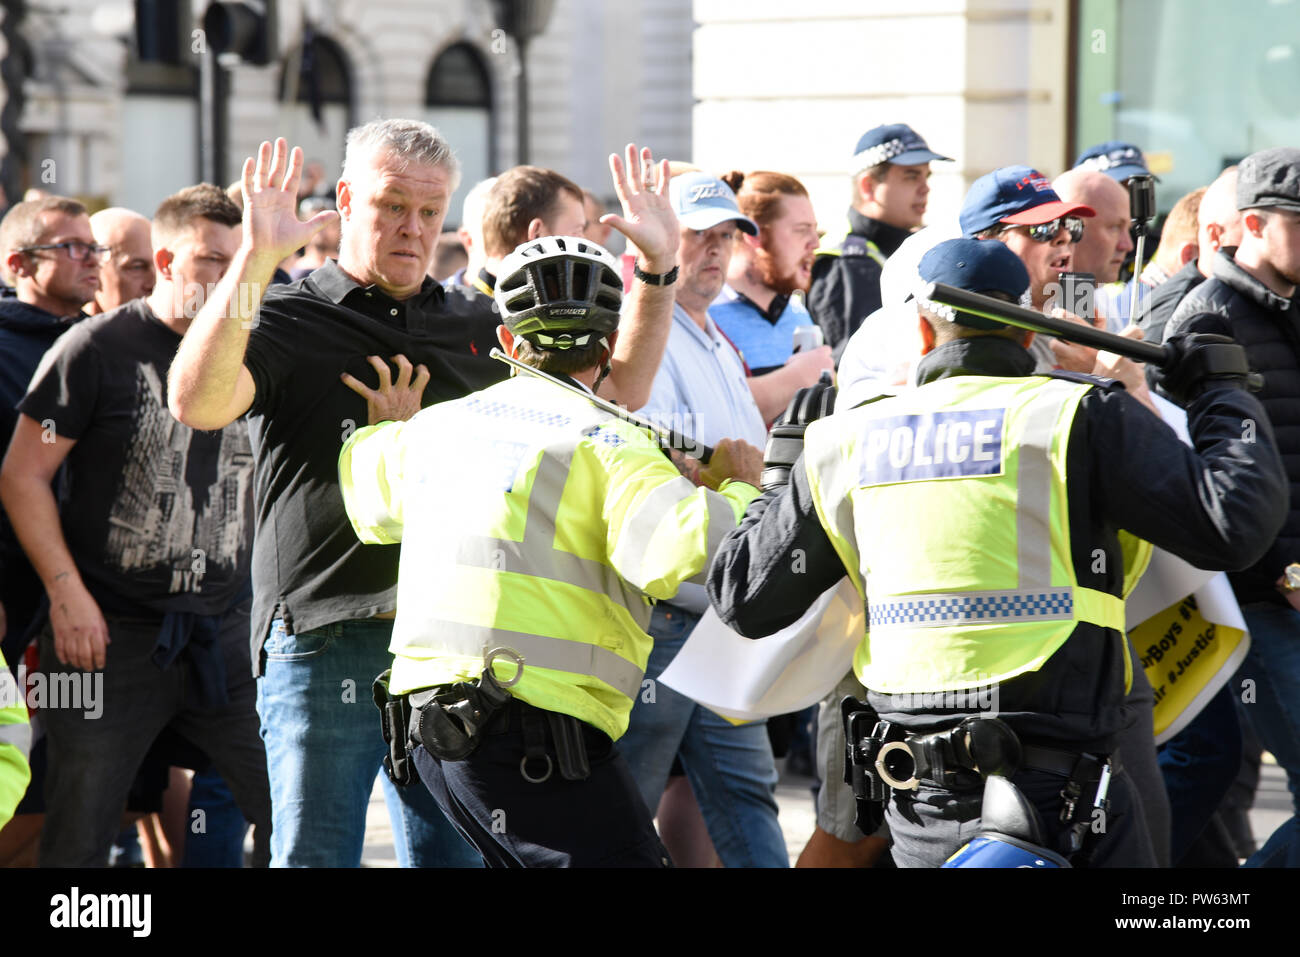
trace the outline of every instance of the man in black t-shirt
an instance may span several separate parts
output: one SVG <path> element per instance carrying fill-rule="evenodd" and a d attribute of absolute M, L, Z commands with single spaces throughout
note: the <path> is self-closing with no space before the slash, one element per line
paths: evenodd
<path fill-rule="evenodd" d="M 245 236 L 229 272 L 185 337 L 172 368 L 169 394 L 172 412 L 195 428 L 218 429 L 247 412 L 255 463 L 255 518 L 253 644 L 264 668 L 258 695 L 274 808 L 273 864 L 290 866 L 357 866 L 361 855 L 368 797 L 386 749 L 368 699 L 372 679 L 392 663 L 387 651 L 396 599 L 398 546 L 362 546 L 349 525 L 338 486 L 338 459 L 344 439 L 368 423 L 409 418 L 424 405 L 466 394 L 506 375 L 482 365 L 481 327 L 445 304 L 443 289 L 426 275 L 459 172 L 451 149 L 432 126 L 417 121 L 382 120 L 351 130 L 336 197 L 342 230 L 339 258 L 297 283 L 265 293 L 275 264 L 335 217 L 330 211 L 299 223 L 294 204 L 302 151 L 266 142 L 244 168 Z M 650 152 L 628 147 L 627 162 L 611 160 L 625 215 L 610 220 L 640 248 L 643 279 L 634 284 L 604 395 L 637 409 L 647 401 L 671 323 L 677 224 L 661 189 L 642 185 L 651 168 Z M 385 780 L 400 863 L 442 866 L 479 860 L 421 788 L 395 789 Z"/>
<path fill-rule="evenodd" d="M 167 369 L 205 290 L 220 279 L 238 246 L 240 213 L 220 189 L 205 184 L 184 190 L 161 204 L 152 229 L 158 280 L 152 294 L 80 323 L 46 353 L 19 408 L 20 416 L 0 477 L 0 495 L 50 599 L 50 617 L 40 642 L 41 663 L 51 689 L 60 663 L 92 674 L 75 678 L 83 690 L 80 702 L 51 701 L 42 711 L 49 741 L 46 818 L 40 857 L 42 866 L 104 866 L 135 772 L 160 731 L 169 726 L 205 750 L 229 785 L 244 815 L 256 826 L 254 861 L 269 861 L 270 799 L 245 639 L 248 627 L 252 456 L 243 424 L 201 433 L 174 421 L 166 406 Z M 61 465 L 65 467 L 65 494 L 58 504 L 49 483 Z"/>

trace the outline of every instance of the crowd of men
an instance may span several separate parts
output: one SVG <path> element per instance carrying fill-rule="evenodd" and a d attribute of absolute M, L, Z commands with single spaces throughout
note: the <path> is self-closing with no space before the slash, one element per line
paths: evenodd
<path fill-rule="evenodd" d="M 847 575 L 870 618 L 853 664 L 816 710 L 817 827 L 798 866 L 938 866 L 976 832 L 990 759 L 962 764 L 952 738 L 980 709 L 911 709 L 897 695 L 999 684 L 1001 727 L 1019 743 L 1006 773 L 1039 811 L 1036 843 L 1078 866 L 1300 866 L 1300 818 L 1293 817 L 1256 850 L 1245 817 L 1263 748 L 1300 787 L 1300 324 L 1300 149 L 1261 150 L 1177 202 L 1135 276 L 1130 180 L 1149 173 L 1135 145 L 1100 143 L 1054 180 L 1023 164 L 992 169 L 969 188 L 956 223 L 925 225 L 931 163 L 952 161 L 904 123 L 872 127 L 844 157 L 851 202 L 839 231 L 824 229 L 800 180 L 778 170 L 711 172 L 630 146 L 609 163 L 618 214 L 558 171 L 519 165 L 469 189 L 456 233 L 442 232 L 461 175 L 451 144 L 420 121 L 380 120 L 350 131 L 342 170 L 329 195 L 306 195 L 301 151 L 265 142 L 230 189 L 199 183 L 166 198 L 151 215 L 48 196 L 16 203 L 0 222 L 0 438 L 0 629 L 9 670 L 0 685 L 0 864 L 103 867 L 138 840 L 150 865 L 358 866 L 370 793 L 380 772 L 402 866 L 790 866 L 774 797 L 783 742 L 776 723 L 730 721 L 659 680 L 709 610 L 753 639 L 788 626 Z M 1153 691 L 1125 629 L 1123 606 L 1151 544 L 1207 569 L 1227 570 L 1251 637 L 1249 654 L 1176 736 L 1156 747 Z M 928 302 L 923 284 L 937 281 L 1137 339 L 1169 343 L 1177 362 L 1164 370 Z M 876 744 L 944 754 L 875 809 L 846 773 L 845 695 L 879 718 Z M 1000 467 L 968 469 L 988 449 L 948 434 L 949 470 L 873 441 L 900 422 L 972 423 L 995 404 Z M 1065 588 L 1074 604 L 1013 635 L 1020 649 L 995 660 L 992 622 L 968 611 L 993 594 L 1017 603 L 1037 589 Z M 665 456 L 645 430 L 591 404 L 599 396 L 691 440 Z M 1091 274 L 1090 309 L 1062 310 L 1062 274 Z M 912 615 L 918 594 L 965 609 L 938 628 Z M 1160 420 L 1165 398 L 1186 409 L 1193 449 Z M 1101 833 L 1078 824 L 1093 806 L 1111 814 Z M 629 243 L 621 262 L 602 247 L 614 229 Z M 496 348 L 559 386 L 494 358 Z M 1264 382 L 1247 391 L 1246 363 Z"/>

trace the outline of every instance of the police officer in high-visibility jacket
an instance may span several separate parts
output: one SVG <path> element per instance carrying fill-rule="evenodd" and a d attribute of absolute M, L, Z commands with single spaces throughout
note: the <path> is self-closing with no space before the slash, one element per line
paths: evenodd
<path fill-rule="evenodd" d="M 669 863 L 644 802 L 614 743 L 625 731 L 635 696 L 653 693 L 641 684 L 652 641 L 646 633 L 653 599 L 670 599 L 683 581 L 701 581 L 709 558 L 757 492 L 763 456 L 755 447 L 729 439 L 719 443 L 697 489 L 642 429 L 593 405 L 583 394 L 596 388 L 609 368 L 622 294 L 616 261 L 606 250 L 578 237 L 548 237 L 523 244 L 503 262 L 494 294 L 503 320 L 497 336 L 507 354 L 575 385 L 577 394 L 526 373 L 465 398 L 429 407 L 404 423 L 386 423 L 360 430 L 345 443 L 340 460 L 341 486 L 354 529 L 365 543 L 402 542 L 391 676 L 376 696 L 397 745 L 411 732 L 414 765 L 441 807 L 490 866 L 663 866 Z M 676 270 L 662 276 L 639 275 L 637 281 L 671 283 Z M 400 716 L 392 704 L 404 697 L 413 717 Z M 389 765 L 403 764 L 399 747 Z"/>
<path fill-rule="evenodd" d="M 5 663 L 4 657 L 0 654 L 0 828 L 8 822 L 27 789 L 31 777 L 29 763 L 31 733 L 25 701 L 20 687 Z"/>
<path fill-rule="evenodd" d="M 1179 363 L 1162 380 L 1187 402 L 1194 450 L 1115 382 L 1068 373 L 1034 377 L 1026 332 L 920 300 L 917 311 L 926 348 L 917 389 L 811 423 L 788 485 L 763 493 L 719 552 L 709 576 L 710 598 L 725 621 L 745 635 L 766 635 L 798 618 L 813 597 L 847 572 L 868 603 L 868 630 L 855 654 L 855 669 L 879 722 L 865 746 L 885 762 L 865 772 L 887 801 L 894 859 L 902 866 L 939 866 L 979 829 L 983 774 L 996 762 L 1039 812 L 1043 844 L 1082 865 L 1143 866 L 1155 863 L 1143 819 L 1112 741 L 1133 716 L 1121 705 L 1130 680 L 1123 598 L 1143 560 L 1141 538 L 1206 569 L 1234 569 L 1254 562 L 1285 515 L 1288 490 L 1271 430 L 1260 404 L 1245 389 L 1245 359 L 1230 339 L 1181 340 Z M 939 244 L 920 261 L 920 277 L 1017 302 L 1029 283 L 1025 267 L 1002 243 L 961 239 Z M 797 552 L 802 575 L 788 573 Z M 979 741 L 991 748 L 981 768 Z M 976 723 L 995 714 L 1002 724 Z"/>

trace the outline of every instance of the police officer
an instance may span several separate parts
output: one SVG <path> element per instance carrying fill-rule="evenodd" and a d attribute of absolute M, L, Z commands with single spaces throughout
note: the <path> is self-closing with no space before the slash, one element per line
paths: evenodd
<path fill-rule="evenodd" d="M 31 734 L 23 690 L 5 664 L 4 656 L 0 655 L 0 829 L 8 822 L 27 789 L 30 779 L 29 757 Z M 0 627 L 4 621 L 0 617 Z"/>
<path fill-rule="evenodd" d="M 742 441 L 722 440 L 700 475 L 709 488 L 695 488 L 641 428 L 596 407 L 585 398 L 607 373 L 616 335 L 622 289 L 616 261 L 606 250 L 578 237 L 547 237 L 523 244 L 502 262 L 494 295 L 505 324 L 497 330 L 502 349 L 522 362 L 569 382 L 578 394 L 525 374 L 459 400 L 427 408 L 405 423 L 385 423 L 360 430 L 345 444 L 339 464 L 344 500 L 356 532 L 365 543 L 403 542 L 389 696 L 406 697 L 415 719 L 390 718 L 386 734 L 401 744 L 411 729 L 417 771 L 446 814 L 492 866 L 662 866 L 668 862 L 646 806 L 614 742 L 625 732 L 653 642 L 646 633 L 653 599 L 669 599 L 686 580 L 699 580 L 713 551 L 757 492 L 762 454 Z M 675 270 L 658 277 L 638 272 L 638 281 L 668 284 Z M 382 694 L 384 714 L 396 713 Z M 402 753 L 388 762 L 400 770 Z"/>
<path fill-rule="evenodd" d="M 945 755 L 946 766 L 914 760 L 915 780 L 895 776 L 887 811 L 897 864 L 937 867 L 979 828 L 982 780 L 960 736 L 971 728 L 961 722 L 994 713 L 1017 737 L 1020 756 L 1006 759 L 1011 779 L 1039 811 L 1046 845 L 1094 865 L 1136 866 L 1154 863 L 1143 821 L 1112 742 L 1132 717 L 1121 705 L 1129 680 L 1123 598 L 1144 563 L 1142 538 L 1207 569 L 1240 568 L 1254 560 L 1282 522 L 1286 503 L 1284 475 L 1264 410 L 1245 390 L 1245 360 L 1231 340 L 1190 338 L 1176 344 L 1181 359 L 1163 378 L 1187 403 L 1195 452 L 1116 383 L 1068 373 L 1033 376 L 1028 333 L 920 300 L 918 312 L 926 353 L 918 372 L 920 388 L 812 423 L 786 486 L 765 491 L 721 549 L 708 577 L 710 597 L 723 619 L 745 635 L 766 635 L 798 618 L 813 597 L 847 572 L 869 603 L 869 630 L 855 654 L 855 670 L 877 715 L 914 756 Z M 960 239 L 941 243 L 921 259 L 919 276 L 1016 302 L 1030 282 L 1022 262 L 1002 244 Z M 1092 810 L 1108 777 L 1108 804 Z"/>
<path fill-rule="evenodd" d="M 852 202 L 847 214 L 847 230 L 838 236 L 828 235 L 815 254 L 807 305 L 838 360 L 849 337 L 869 314 L 881 307 L 880 277 L 885 261 L 922 222 L 927 204 L 931 161 L 953 162 L 950 158 L 930 150 L 924 139 L 906 124 L 888 124 L 870 129 L 858 139 L 851 162 Z"/>

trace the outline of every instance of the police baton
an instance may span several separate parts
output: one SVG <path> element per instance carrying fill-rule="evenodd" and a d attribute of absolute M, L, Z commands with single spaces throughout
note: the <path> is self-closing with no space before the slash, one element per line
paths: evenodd
<path fill-rule="evenodd" d="M 943 283 L 928 283 L 920 293 L 924 299 L 984 318 L 1036 332 L 1055 336 L 1063 340 L 1114 353 L 1127 358 L 1165 368 L 1174 365 L 1176 354 L 1171 346 L 1135 340 L 1086 325 L 1045 315 L 1039 312 Z"/>
<path fill-rule="evenodd" d="M 547 373 L 522 363 L 495 347 L 490 351 L 490 356 L 509 365 L 515 369 L 549 382 L 585 399 L 598 408 L 641 428 L 649 430 L 664 450 L 677 450 L 707 466 L 713 453 L 712 448 L 672 429 L 664 428 L 617 405 Z"/>

